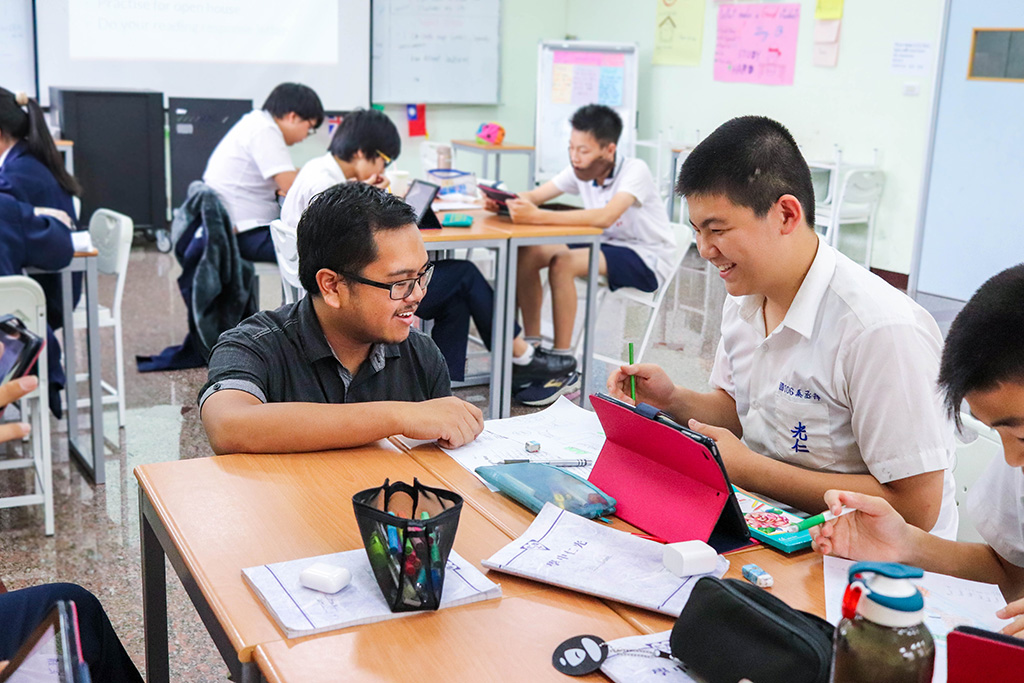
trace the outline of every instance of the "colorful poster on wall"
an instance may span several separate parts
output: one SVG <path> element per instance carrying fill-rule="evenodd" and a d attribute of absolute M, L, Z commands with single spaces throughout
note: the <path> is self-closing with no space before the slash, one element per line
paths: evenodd
<path fill-rule="evenodd" d="M 677 65 L 694 66 L 700 63 L 705 15 L 705 0 L 657 0 L 655 39 L 652 63 L 656 65 Z"/>
<path fill-rule="evenodd" d="M 553 67 L 551 101 L 556 104 L 571 104 L 575 106 L 581 106 L 594 103 L 613 107 L 622 106 L 625 75 L 625 61 L 623 53 L 555 51 L 553 58 Z"/>
<path fill-rule="evenodd" d="M 719 9 L 714 74 L 716 81 L 754 83 L 772 85 L 789 85 L 793 83 L 800 10 L 800 4 L 783 4 L 721 5 Z"/>

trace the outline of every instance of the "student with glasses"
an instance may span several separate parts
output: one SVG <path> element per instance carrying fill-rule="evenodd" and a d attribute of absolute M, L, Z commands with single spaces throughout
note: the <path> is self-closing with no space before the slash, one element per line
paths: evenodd
<path fill-rule="evenodd" d="M 295 231 L 303 212 L 316 194 L 338 183 L 359 181 L 380 188 L 386 188 L 389 182 L 382 172 L 401 154 L 401 141 L 397 128 L 384 113 L 374 110 L 358 110 L 346 116 L 333 135 L 327 153 L 306 163 L 299 173 L 282 206 L 281 220 Z M 468 261 L 453 259 L 436 261 L 433 274 L 435 286 L 428 291 L 417 311 L 418 317 L 435 322 L 430 333 L 445 359 L 452 379 L 459 381 L 464 380 L 470 319 L 474 322 L 484 344 L 490 349 L 493 318 L 493 290 L 476 266 Z M 298 258 L 293 243 L 279 245 L 279 256 L 284 259 Z"/>
<path fill-rule="evenodd" d="M 256 314 L 221 336 L 210 357 L 208 381 L 199 394 L 200 415 L 215 453 L 258 452 L 272 453 L 305 452 L 360 446 L 398 433 L 416 439 L 436 439 L 443 445 L 454 448 L 473 440 L 484 428 L 480 409 L 451 395 L 447 364 L 433 341 L 411 327 L 436 269 L 429 261 L 412 208 L 396 197 L 364 183 L 338 183 L 315 197 L 298 224 L 299 277 L 308 295 L 295 304 Z"/>

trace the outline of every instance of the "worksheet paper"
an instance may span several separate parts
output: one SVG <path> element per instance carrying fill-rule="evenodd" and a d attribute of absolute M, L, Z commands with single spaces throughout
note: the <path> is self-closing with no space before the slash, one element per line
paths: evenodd
<path fill-rule="evenodd" d="M 680 578 L 663 566 L 663 545 L 573 514 L 547 503 L 524 534 L 483 562 L 485 567 L 617 601 L 673 616 L 680 614 L 696 582 L 702 575 Z M 720 555 L 713 576 L 722 577 L 729 567 L 729 561 Z"/>
<path fill-rule="evenodd" d="M 610 654 L 601 666 L 601 671 L 616 683 L 697 683 L 684 672 L 678 660 L 656 656 L 657 652 L 670 653 L 670 630 L 656 633 L 620 638 L 607 643 L 613 651 L 629 651 L 622 654 Z M 644 651 L 650 650 L 652 656 L 644 656 Z"/>
<path fill-rule="evenodd" d="M 483 432 L 471 443 L 456 449 L 441 448 L 462 466 L 472 472 L 478 467 L 503 464 L 504 459 L 527 459 L 531 461 L 541 461 L 559 459 L 585 459 L 591 461 L 588 466 L 563 468 L 586 480 L 605 442 L 605 434 L 596 414 L 578 406 L 562 396 L 547 409 L 529 415 L 486 421 Z M 539 441 L 540 449 L 536 454 L 525 451 L 526 441 Z M 492 492 L 499 489 L 484 482 Z"/>
<path fill-rule="evenodd" d="M 291 638 L 406 616 L 417 612 L 391 612 L 374 576 L 364 549 L 343 552 L 242 569 L 243 577 L 272 615 L 283 632 Z M 465 560 L 453 550 L 447 560 L 440 609 L 501 597 L 501 586 L 491 582 L 471 563 Z M 351 583 L 335 594 L 327 594 L 301 586 L 299 578 L 301 571 L 318 562 L 346 568 L 352 573 Z"/>
<path fill-rule="evenodd" d="M 946 679 L 946 635 L 957 626 L 968 625 L 994 631 L 1002 629 L 1010 621 L 997 619 L 994 613 L 1007 604 L 997 585 L 965 580 L 945 575 L 925 572 L 924 578 L 912 580 L 924 592 L 925 622 L 935 641 L 936 651 L 933 683 L 944 683 Z M 841 618 L 842 597 L 848 584 L 848 571 L 853 561 L 827 556 L 824 559 L 824 579 L 826 618 L 831 624 L 837 624 Z"/>

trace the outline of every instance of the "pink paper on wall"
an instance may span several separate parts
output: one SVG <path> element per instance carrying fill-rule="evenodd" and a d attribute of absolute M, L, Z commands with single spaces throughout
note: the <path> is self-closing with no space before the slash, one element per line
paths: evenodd
<path fill-rule="evenodd" d="M 624 58 L 624 53 L 620 52 L 585 52 L 563 51 L 555 51 L 553 57 L 554 64 L 567 64 L 587 66 L 623 67 L 625 63 Z"/>
<path fill-rule="evenodd" d="M 793 81 L 799 23 L 800 4 L 732 4 L 719 6 L 718 25 L 714 71 L 714 79 L 718 81 L 754 83 L 773 85 L 792 85 Z"/>

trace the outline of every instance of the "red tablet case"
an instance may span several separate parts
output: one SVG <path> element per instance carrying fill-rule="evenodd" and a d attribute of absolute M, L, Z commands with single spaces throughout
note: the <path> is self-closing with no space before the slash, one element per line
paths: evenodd
<path fill-rule="evenodd" d="M 973 628 L 951 630 L 947 637 L 948 683 L 988 683 L 998 681 L 1018 680 L 1024 670 L 1024 641 L 1000 634 Z"/>
<path fill-rule="evenodd" d="M 605 431 L 606 441 L 589 478 L 592 483 L 617 500 L 616 515 L 648 533 L 673 542 L 689 540 L 709 541 L 721 552 L 750 544 L 749 532 L 724 471 L 709 450 L 679 431 L 597 396 L 591 396 L 591 403 Z"/>

